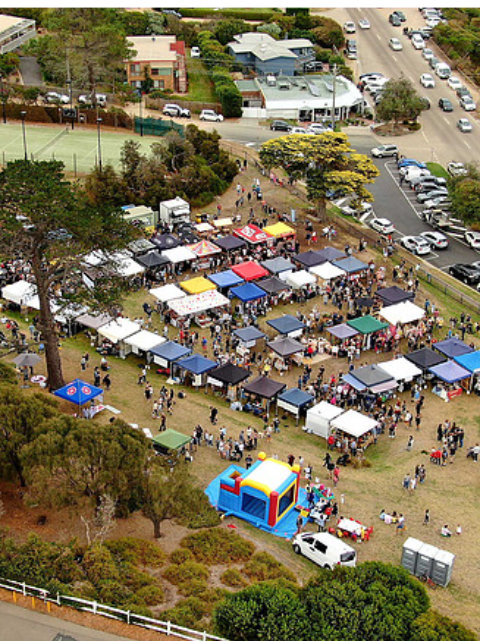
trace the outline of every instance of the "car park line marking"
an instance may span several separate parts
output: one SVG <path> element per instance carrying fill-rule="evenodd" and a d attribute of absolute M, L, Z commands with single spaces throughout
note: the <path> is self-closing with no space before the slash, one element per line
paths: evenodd
<path fill-rule="evenodd" d="M 386 168 L 393 181 L 396 183 L 399 188 L 405 199 L 413 210 L 417 217 L 421 219 L 421 217 L 419 213 L 413 205 L 404 190 L 400 188 L 400 187 L 397 183 L 397 181 L 390 168 L 388 163 L 387 161 L 384 165 Z"/>
<path fill-rule="evenodd" d="M 444 121 L 448 124 L 446 125 L 450 125 L 449 121 L 448 120 L 444 115 L 443 117 Z"/>
<path fill-rule="evenodd" d="M 468 148 L 469 149 L 471 150 L 471 148 L 470 144 L 466 141 L 464 141 L 465 144 Z"/>
<path fill-rule="evenodd" d="M 375 34 L 378 40 L 382 40 L 381 36 L 377 33 Z"/>

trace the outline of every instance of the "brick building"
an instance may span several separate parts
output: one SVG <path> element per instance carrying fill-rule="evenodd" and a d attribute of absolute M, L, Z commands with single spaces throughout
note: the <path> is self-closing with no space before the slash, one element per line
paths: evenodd
<path fill-rule="evenodd" d="M 188 88 L 185 55 L 185 42 L 177 41 L 175 36 L 153 35 L 155 36 L 137 36 L 127 37 L 128 43 L 136 53 L 132 58 L 125 62 L 128 82 L 133 88 L 141 88 L 142 83 L 145 79 L 145 69 L 147 68 L 149 74 L 153 81 L 153 89 L 168 89 L 180 93 L 186 93 Z"/>

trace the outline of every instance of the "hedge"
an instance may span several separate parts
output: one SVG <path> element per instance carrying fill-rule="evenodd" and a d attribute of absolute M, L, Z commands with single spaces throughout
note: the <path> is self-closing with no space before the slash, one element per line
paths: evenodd
<path fill-rule="evenodd" d="M 216 11 L 212 8 L 181 8 L 180 11 L 183 17 L 198 18 L 238 18 L 246 20 L 256 20 L 267 21 L 274 17 L 282 14 L 282 12 L 278 10 L 267 8 L 250 9 L 234 8 L 226 8 Z"/>

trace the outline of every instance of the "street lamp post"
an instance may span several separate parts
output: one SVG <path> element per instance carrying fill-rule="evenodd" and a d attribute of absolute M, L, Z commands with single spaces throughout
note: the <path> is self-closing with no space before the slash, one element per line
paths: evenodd
<path fill-rule="evenodd" d="M 143 98 L 143 94 L 140 90 L 139 114 L 140 130 L 140 136 L 143 137 L 143 125 L 142 108 Z"/>
<path fill-rule="evenodd" d="M 74 128 L 75 116 L 73 108 L 73 104 L 72 85 L 72 81 L 69 77 L 66 81 L 66 83 L 69 89 L 69 104 L 70 108 L 71 126 L 72 131 Z"/>
<path fill-rule="evenodd" d="M 6 102 L 7 96 L 5 84 L 5 80 L 4 76 L 0 71 L 1 91 L 2 109 L 2 113 L 3 123 L 5 124 L 7 123 L 6 112 Z"/>
<path fill-rule="evenodd" d="M 23 147 L 24 145 L 24 157 L 25 161 L 28 161 L 26 133 L 25 123 L 26 111 L 21 111 L 20 113 L 22 121 Z"/>
<path fill-rule="evenodd" d="M 100 127 L 102 120 L 102 118 L 97 118 L 96 123 L 97 121 L 97 129 L 98 149 L 98 165 L 100 172 L 102 171 L 102 167 L 101 148 L 101 142 Z"/>

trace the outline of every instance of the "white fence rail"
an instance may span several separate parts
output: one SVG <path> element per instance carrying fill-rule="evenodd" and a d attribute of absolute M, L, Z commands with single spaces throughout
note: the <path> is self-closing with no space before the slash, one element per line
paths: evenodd
<path fill-rule="evenodd" d="M 97 615 L 121 621 L 129 624 L 159 632 L 168 636 L 172 636 L 190 641 L 227 641 L 227 640 L 205 632 L 183 627 L 170 622 L 147 617 L 100 603 L 58 593 L 54 596 L 44 589 L 28 585 L 27 583 L 0 578 L 0 588 L 21 594 L 25 596 L 32 596 L 58 605 L 70 607 Z"/>

